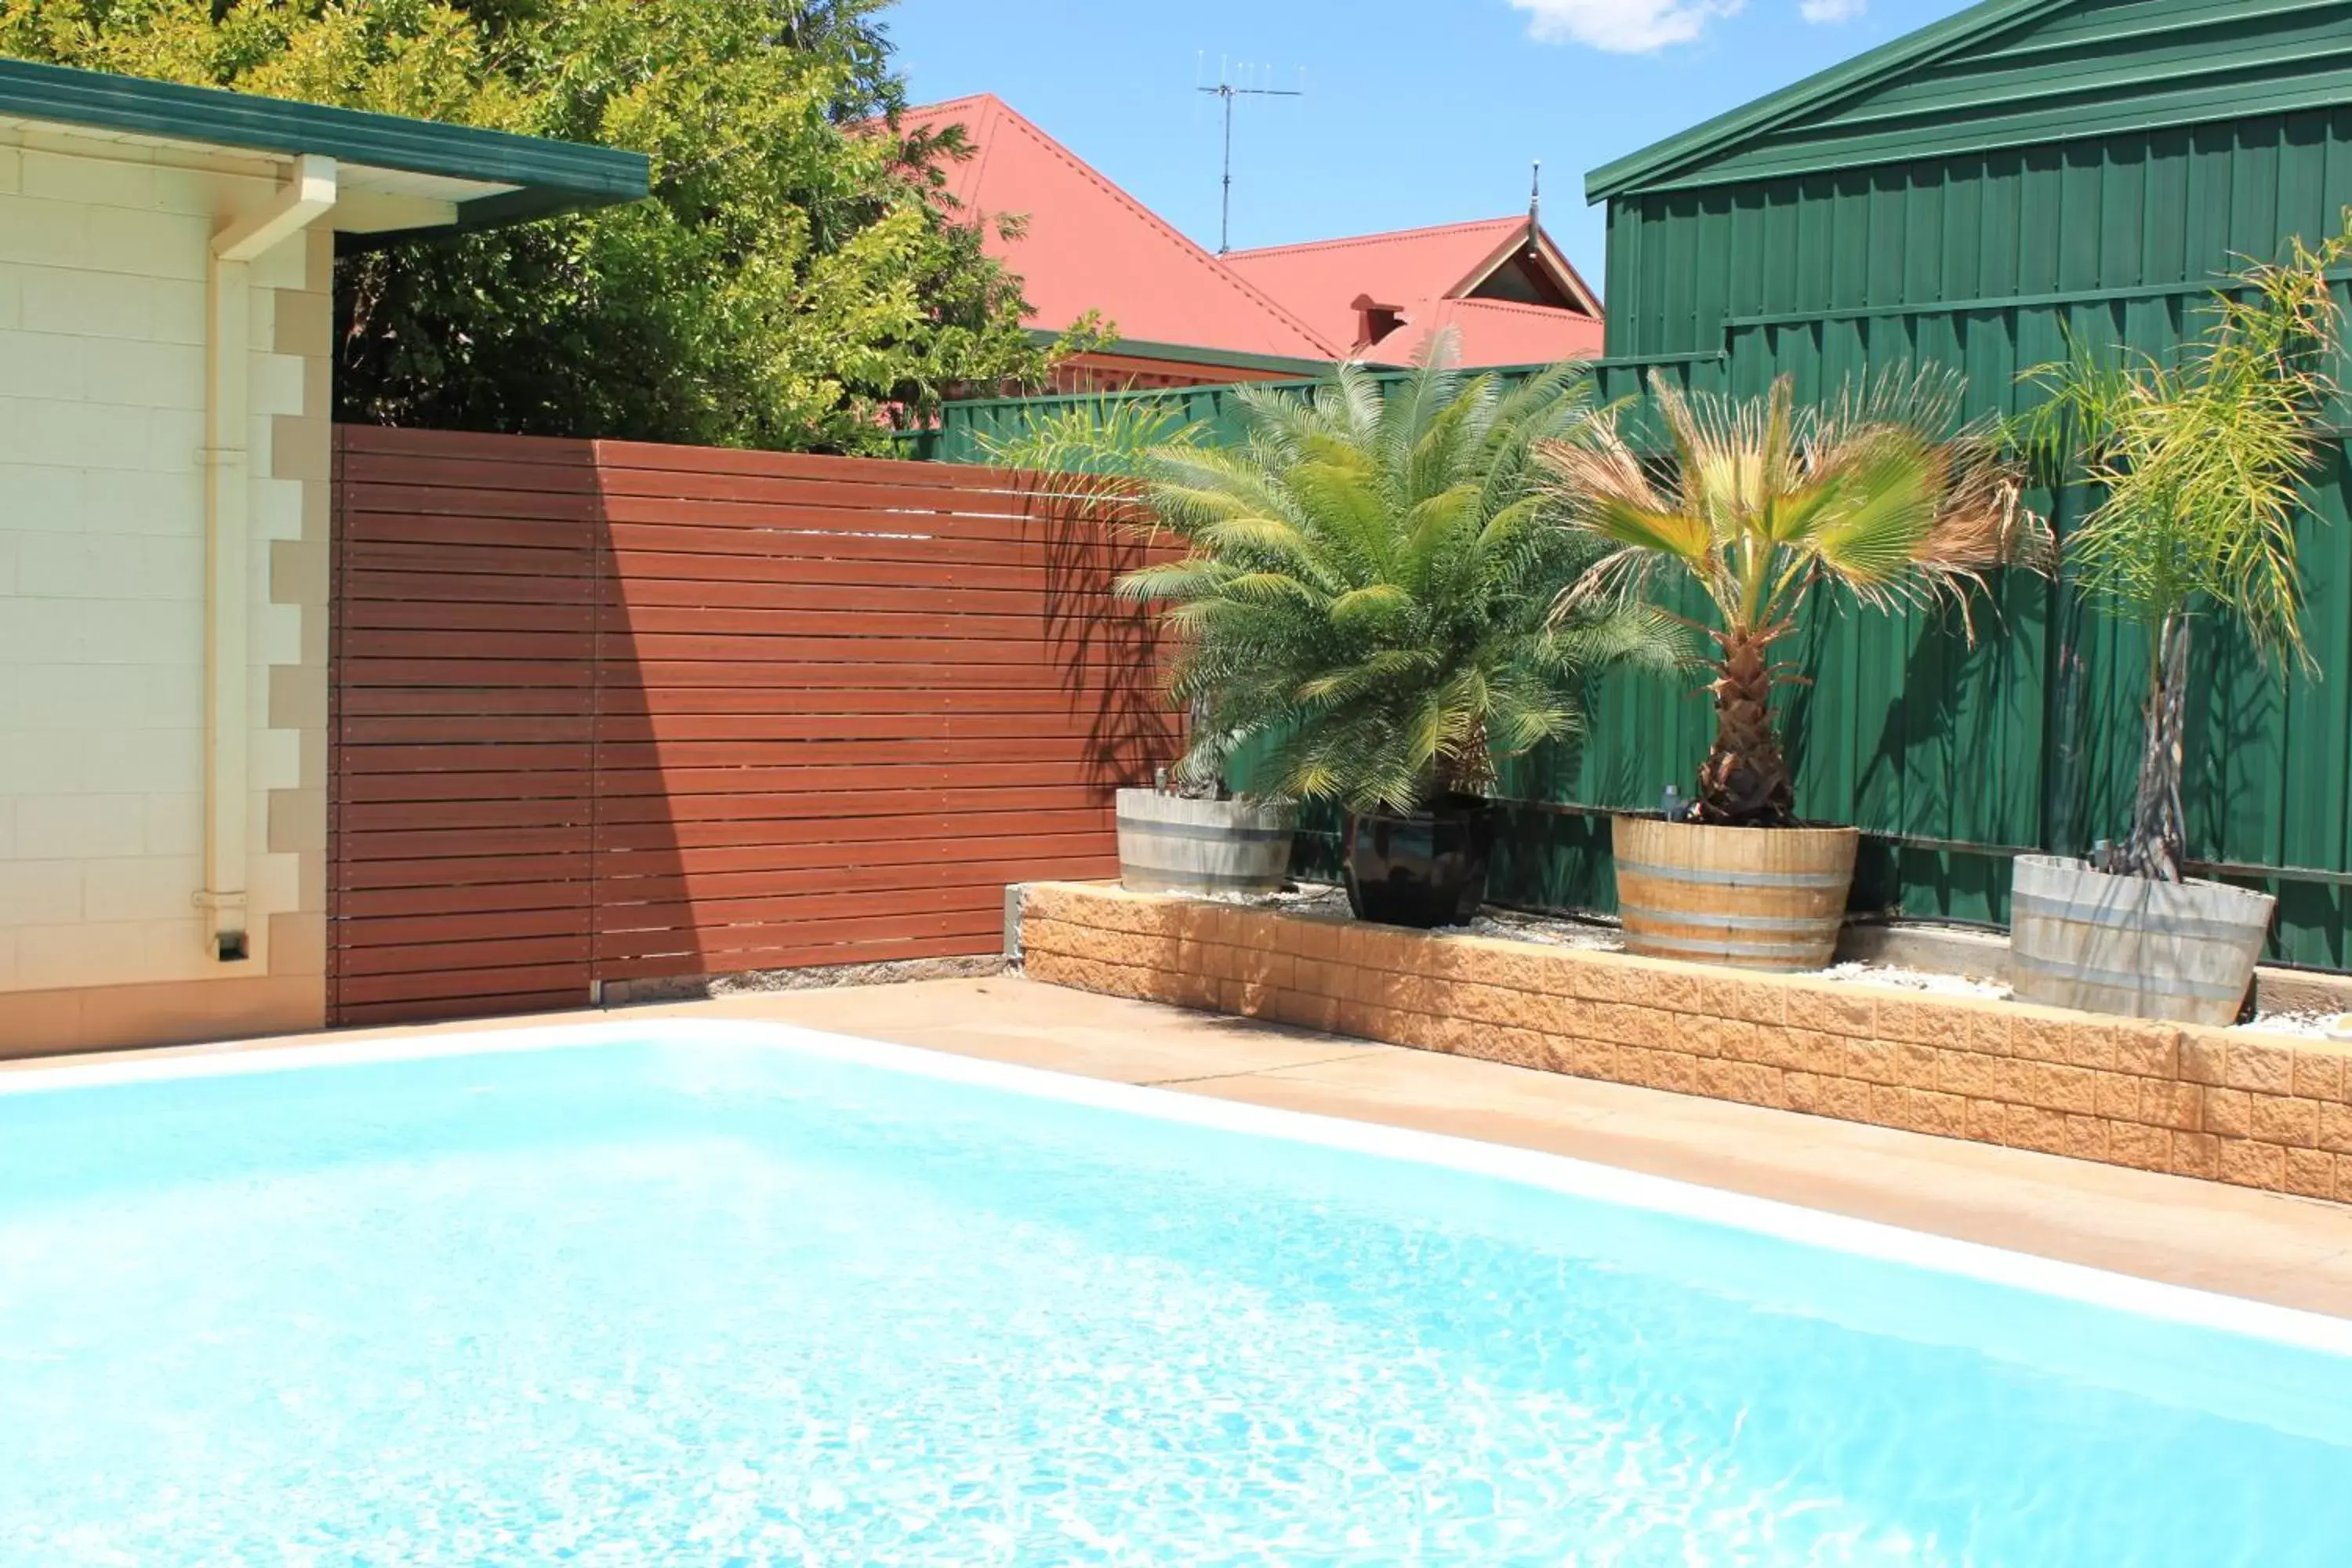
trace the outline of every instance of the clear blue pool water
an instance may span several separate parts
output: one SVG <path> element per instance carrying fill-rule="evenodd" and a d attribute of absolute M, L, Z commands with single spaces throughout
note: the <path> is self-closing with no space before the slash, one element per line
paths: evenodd
<path fill-rule="evenodd" d="M 0 1557 L 9 1563 L 1761 1563 L 2332 1565 L 2352 1561 L 2352 1368 L 2340 1359 L 1451 1170 L 741 1045 L 646 1042 L 0 1094 Z"/>

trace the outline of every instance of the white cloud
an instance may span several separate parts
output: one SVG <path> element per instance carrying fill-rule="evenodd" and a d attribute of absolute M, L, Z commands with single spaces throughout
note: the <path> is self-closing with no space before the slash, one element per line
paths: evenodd
<path fill-rule="evenodd" d="M 1801 14 L 1806 21 L 1813 23 L 1833 23 L 1847 20 L 1864 14 L 1868 0 L 1800 0 Z"/>
<path fill-rule="evenodd" d="M 1579 43 L 1609 52 L 1641 53 L 1696 39 L 1712 21 L 1738 13 L 1745 0 L 1509 0 L 1514 8 L 1530 12 L 1529 34 L 1538 41 Z M 1861 0 L 1802 0 L 1809 9 L 1816 5 L 1860 6 Z"/>

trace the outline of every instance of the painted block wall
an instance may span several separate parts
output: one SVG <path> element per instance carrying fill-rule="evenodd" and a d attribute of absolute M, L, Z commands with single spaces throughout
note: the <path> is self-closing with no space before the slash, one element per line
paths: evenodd
<path fill-rule="evenodd" d="M 195 894 L 203 885 L 205 535 L 203 458 L 208 236 L 270 197 L 277 174 L 261 161 L 142 151 L 118 142 L 0 130 L 0 1055 L 315 1026 L 323 1016 L 329 301 L 331 237 L 297 235 L 251 267 L 250 591 L 250 958 L 225 964 L 212 951 Z"/>

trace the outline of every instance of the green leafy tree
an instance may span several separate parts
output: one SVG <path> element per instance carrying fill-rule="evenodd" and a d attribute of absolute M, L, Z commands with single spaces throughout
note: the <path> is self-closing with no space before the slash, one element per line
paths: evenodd
<path fill-rule="evenodd" d="M 1090 327 L 1047 347 L 1024 327 L 1018 280 L 982 254 L 980 228 L 943 213 L 941 165 L 969 153 L 959 133 L 900 135 L 889 124 L 904 98 L 871 0 L 0 0 L 0 50 L 20 57 L 636 150 L 651 159 L 654 200 L 497 231 L 353 252 L 338 262 L 340 416 L 384 423 L 848 451 L 882 450 L 891 426 L 922 419 L 954 388 L 1038 383 L 1055 353 L 1093 340 Z"/>
<path fill-rule="evenodd" d="M 2212 300 L 2207 330 L 2168 361 L 2143 354 L 2099 356 L 2078 345 L 2070 359 L 2031 368 L 2022 378 L 2050 395 L 2020 426 L 2030 448 L 2062 479 L 2086 481 L 2101 498 L 2064 545 L 2070 574 L 2085 596 L 2142 629 L 2147 652 L 2142 754 L 2130 829 L 2097 869 L 2178 881 L 2186 854 L 2182 784 L 2192 624 L 2200 615 L 2238 624 L 2258 649 L 2281 663 L 2312 664 L 2300 626 L 2301 584 L 2294 533 L 2305 486 L 2318 458 L 2339 355 L 2340 315 L 2327 275 L 2352 249 L 2352 237 L 2341 237 L 2315 251 L 2296 241 L 2287 262 L 2250 268 Z"/>
<path fill-rule="evenodd" d="M 2046 550 L 2046 530 L 2019 505 L 2020 478 L 1983 424 L 1958 431 L 1960 378 L 1933 370 L 1886 375 L 1822 408 L 1798 410 L 1786 376 L 1759 399 L 1685 396 L 1663 376 L 1653 375 L 1653 405 L 1671 441 L 1671 457 L 1640 453 L 1612 416 L 1598 423 L 1588 440 L 1555 443 L 1544 452 L 1570 529 L 1614 548 L 1560 601 L 1563 611 L 1634 597 L 1661 571 L 1696 583 L 1711 607 L 1715 624 L 1697 626 L 1716 649 L 1706 660 L 1717 731 L 1697 782 L 1697 819 L 1718 826 L 1778 826 L 1795 824 L 1793 788 L 1771 710 L 1776 687 L 1805 677 L 1773 650 L 1801 627 L 1802 610 L 1817 587 L 1836 583 L 1870 606 L 1942 598 L 1965 608 L 1965 592 L 1990 568 L 2017 560 L 2038 563 Z"/>

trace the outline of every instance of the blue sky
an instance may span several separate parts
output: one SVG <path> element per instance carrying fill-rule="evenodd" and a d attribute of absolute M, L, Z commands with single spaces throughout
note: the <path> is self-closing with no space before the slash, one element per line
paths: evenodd
<path fill-rule="evenodd" d="M 1545 224 L 1598 288 L 1603 246 L 1600 211 L 1584 206 L 1581 178 L 1587 170 L 1963 7 L 1963 0 L 898 0 L 887 19 L 916 101 L 993 90 L 1193 237 L 1213 248 L 1217 231 L 1218 126 L 1215 100 L 1193 89 L 1215 81 L 1220 62 L 1268 86 L 1306 87 L 1305 99 L 1244 101 L 1236 110 L 1233 244 L 1237 247 L 1503 215 L 1525 207 L 1530 160 L 1543 162 Z"/>

